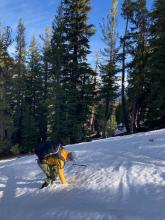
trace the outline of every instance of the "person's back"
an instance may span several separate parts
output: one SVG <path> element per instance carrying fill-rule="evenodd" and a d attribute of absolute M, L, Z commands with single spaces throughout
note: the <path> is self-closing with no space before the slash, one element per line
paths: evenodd
<path fill-rule="evenodd" d="M 38 145 L 35 150 L 35 153 L 41 161 L 43 159 L 45 158 L 51 154 L 52 153 L 58 153 L 59 150 L 61 145 L 59 142 L 51 141 L 45 141 L 47 142 L 43 142 Z"/>

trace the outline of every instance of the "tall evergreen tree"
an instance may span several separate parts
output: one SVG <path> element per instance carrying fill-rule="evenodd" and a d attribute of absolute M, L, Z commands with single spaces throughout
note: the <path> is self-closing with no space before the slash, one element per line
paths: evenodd
<path fill-rule="evenodd" d="M 130 127 L 132 133 L 140 129 L 140 123 L 144 121 L 144 117 L 146 109 L 146 99 L 148 87 L 148 73 L 147 62 L 149 50 L 148 43 L 148 12 L 146 8 L 146 0 L 139 0 L 132 3 L 132 11 L 130 19 L 130 30 L 128 34 L 129 36 L 129 50 L 131 57 L 132 55 L 132 60 L 129 64 L 129 76 L 128 93 L 128 97 L 130 112 Z"/>
<path fill-rule="evenodd" d="M 12 88 L 12 83 L 11 85 L 12 76 L 11 71 L 13 67 L 13 60 L 8 53 L 8 48 L 11 44 L 12 43 L 11 34 L 11 28 L 9 27 L 3 27 L 0 23 L 0 154 L 5 154 L 9 153 L 11 141 L 11 136 L 13 128 L 13 124 L 11 110 L 10 105 L 11 101 L 10 96 L 11 98 Z"/>
<path fill-rule="evenodd" d="M 125 86 L 126 78 L 126 72 L 128 68 L 127 62 L 128 52 L 129 43 L 128 42 L 129 37 L 128 33 L 130 20 L 132 15 L 132 11 L 133 3 L 130 1 L 132 0 L 125 0 L 123 3 L 122 8 L 123 14 L 122 14 L 125 20 L 125 27 L 124 34 L 121 38 L 121 47 L 122 51 L 120 57 L 121 55 L 121 70 L 122 74 L 121 81 L 122 79 L 121 94 L 121 105 L 118 109 L 118 114 L 122 115 L 120 117 L 121 121 L 120 122 L 124 123 L 125 126 L 128 134 L 130 131 L 129 116 L 127 106 L 126 90 Z M 119 111 L 120 108 L 120 113 Z"/>
<path fill-rule="evenodd" d="M 115 101 L 118 95 L 117 92 L 118 88 L 117 81 L 117 53 L 116 42 L 117 34 L 116 29 L 117 9 L 117 5 L 118 1 L 114 0 L 110 14 L 108 14 L 107 18 L 107 22 L 104 22 L 102 26 L 103 38 L 104 41 L 106 45 L 106 47 L 103 52 L 103 54 L 105 58 L 106 59 L 105 64 L 103 64 L 101 68 L 102 80 L 101 98 L 103 102 L 103 107 L 104 111 L 103 118 L 103 135 L 105 136 L 107 132 L 108 128 L 108 122 L 113 112 Z"/>
<path fill-rule="evenodd" d="M 165 36 L 165 1 L 161 0 L 155 0 L 154 9 L 151 15 L 152 20 L 152 24 L 150 29 L 151 37 L 150 42 L 149 40 L 151 55 L 149 61 L 149 69 L 150 89 L 148 103 L 147 121 L 146 122 L 150 129 L 156 128 L 160 128 L 165 127 L 165 60 L 165 40 L 164 42 Z"/>
<path fill-rule="evenodd" d="M 51 74 L 51 38 L 52 32 L 50 27 L 46 27 L 44 36 L 42 36 L 43 43 L 42 56 L 42 63 L 41 68 L 42 66 L 41 74 L 40 79 L 41 77 L 42 84 L 41 93 L 42 95 L 40 99 L 39 116 L 40 125 L 39 130 L 40 136 L 42 141 L 46 141 L 48 134 L 49 112 L 50 98 L 52 92 L 51 85 L 52 81 Z"/>
<path fill-rule="evenodd" d="M 39 131 L 40 125 L 40 101 L 42 97 L 42 87 L 41 66 L 41 58 L 37 45 L 35 37 L 33 36 L 29 49 L 28 71 L 26 81 L 25 102 L 23 111 L 22 128 L 22 141 L 23 151 L 28 151 L 32 149 L 40 140 L 41 142 L 40 129 Z"/>
<path fill-rule="evenodd" d="M 93 25 L 87 24 L 88 20 L 88 14 L 90 10 L 90 0 L 78 0 L 74 1 L 68 0 L 64 0 L 63 2 L 65 33 L 65 41 L 66 47 L 65 60 L 64 73 L 65 79 L 63 79 L 65 83 L 65 88 L 67 100 L 67 104 L 65 108 L 67 115 L 67 122 L 66 126 L 68 129 L 68 133 L 69 141 L 73 143 L 81 140 L 86 134 L 86 125 L 89 112 L 89 107 L 92 103 L 92 94 L 94 87 L 92 82 L 93 74 L 95 74 L 89 66 L 87 62 L 87 56 L 90 52 L 89 47 L 89 39 L 94 33 Z"/>
<path fill-rule="evenodd" d="M 66 95 L 64 77 L 65 79 L 64 72 L 64 68 L 66 60 L 65 57 L 66 50 L 65 41 L 64 20 L 63 7 L 63 3 L 61 2 L 57 10 L 57 15 L 56 15 L 52 25 L 52 29 L 51 50 L 51 54 L 52 72 L 51 70 L 52 76 L 52 89 L 53 95 L 52 100 L 51 98 L 53 108 L 52 109 L 52 121 L 51 119 L 52 134 L 53 138 L 60 140 L 63 140 L 63 142 L 67 142 L 67 128 L 66 107 Z"/>
<path fill-rule="evenodd" d="M 100 50 L 96 51 L 96 58 L 94 70 L 95 71 L 95 75 L 93 77 L 94 92 L 93 95 L 93 104 L 90 111 L 91 112 L 89 120 L 89 126 L 88 131 L 89 129 L 89 134 L 93 134 L 95 132 L 99 132 L 99 127 L 97 119 L 97 112 L 99 113 L 99 107 L 100 95 L 99 97 L 100 91 L 100 78 L 99 74 L 100 70 Z"/>
<path fill-rule="evenodd" d="M 17 29 L 16 42 L 15 61 L 15 67 L 13 73 L 14 74 L 13 81 L 13 92 L 12 99 L 13 105 L 12 103 L 13 109 L 13 115 L 14 121 L 15 131 L 13 135 L 13 142 L 16 143 L 20 144 L 21 142 L 22 137 L 21 133 L 22 129 L 21 127 L 22 119 L 22 112 L 23 108 L 25 84 L 26 70 L 26 52 L 25 33 L 25 27 L 23 22 L 20 18 Z"/>

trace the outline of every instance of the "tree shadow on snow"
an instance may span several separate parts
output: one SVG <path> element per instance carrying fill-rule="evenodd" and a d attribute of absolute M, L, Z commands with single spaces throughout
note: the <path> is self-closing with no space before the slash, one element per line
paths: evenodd
<path fill-rule="evenodd" d="M 132 187 L 129 192 L 125 192 L 124 186 L 120 184 L 115 192 L 109 189 L 99 190 L 95 190 L 83 188 L 76 186 L 72 186 L 57 188 L 47 188 L 30 193 L 21 195 L 15 198 L 14 193 L 17 186 L 12 180 L 12 184 L 8 183 L 4 193 L 8 193 L 8 200 L 5 204 L 9 209 L 11 211 L 1 214 L 7 218 L 2 220 L 10 219 L 15 220 L 24 219 L 24 215 L 29 217 L 25 219 L 48 220 L 80 220 L 89 219 L 93 220 L 98 218 L 104 220 L 110 219 L 117 220 L 138 220 L 136 219 L 145 220 L 165 220 L 165 214 L 164 206 L 165 202 L 165 188 L 162 186 L 156 186 L 153 184 L 147 184 L 136 187 Z M 10 209 L 10 205 L 14 205 L 14 210 Z M 15 189 L 8 189 L 15 185 Z M 32 183 L 28 182 L 29 188 Z M 26 210 L 24 211 L 19 212 L 19 210 Z"/>

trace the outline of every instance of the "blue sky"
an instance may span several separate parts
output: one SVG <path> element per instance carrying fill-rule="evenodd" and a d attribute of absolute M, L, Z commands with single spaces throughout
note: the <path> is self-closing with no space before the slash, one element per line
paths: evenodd
<path fill-rule="evenodd" d="M 34 33 L 37 37 L 44 32 L 44 30 L 47 25 L 51 25 L 58 5 L 60 0 L 4 0 L 0 0 L 0 22 L 4 25 L 10 25 L 13 30 L 13 37 L 16 30 L 19 18 L 22 18 L 26 26 L 26 30 L 27 42 L 29 42 Z M 111 7 L 111 0 L 91 0 L 92 9 L 89 15 L 89 22 L 96 26 L 96 34 L 91 39 L 90 43 L 93 54 L 99 49 L 103 47 L 103 43 L 101 39 L 100 23 L 102 22 L 102 19 L 106 17 Z M 118 31 L 122 34 L 123 26 L 123 20 L 120 15 L 120 10 L 123 0 L 119 0 L 119 6 L 118 27 Z M 153 1 L 154 0 L 148 0 L 150 7 Z"/>

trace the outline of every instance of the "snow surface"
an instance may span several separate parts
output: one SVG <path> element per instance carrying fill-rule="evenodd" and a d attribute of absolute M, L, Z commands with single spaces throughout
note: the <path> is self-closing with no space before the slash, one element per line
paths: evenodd
<path fill-rule="evenodd" d="M 69 150 L 75 151 L 78 157 L 77 163 L 83 164 L 87 164 L 87 167 L 75 166 L 70 163 L 66 163 L 66 176 L 70 179 L 76 181 L 76 184 L 65 186 L 60 184 L 59 180 L 52 186 L 40 190 L 38 189 L 42 184 L 44 176 L 41 170 L 37 165 L 35 156 L 29 156 L 7 160 L 0 161 L 0 220 L 165 220 L 165 129 L 163 130 L 155 131 L 127 136 L 117 137 L 99 140 L 88 143 L 82 143 L 71 146 L 67 146 Z"/>

